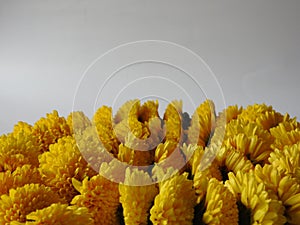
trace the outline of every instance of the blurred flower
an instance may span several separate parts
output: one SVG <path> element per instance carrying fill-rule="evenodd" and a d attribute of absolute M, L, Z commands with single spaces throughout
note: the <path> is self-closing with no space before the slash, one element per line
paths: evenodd
<path fill-rule="evenodd" d="M 9 224 L 14 225 L 39 225 L 43 224 L 68 225 L 92 225 L 94 224 L 92 219 L 89 213 L 88 212 L 87 208 L 83 207 L 69 206 L 66 204 L 60 204 L 54 203 L 48 207 L 38 210 L 35 211 L 26 216 L 27 221 L 25 222 L 27 223 L 22 223 L 14 221 Z"/>
<path fill-rule="evenodd" d="M 40 164 L 39 168 L 42 178 L 43 182 L 57 192 L 69 202 L 78 192 L 74 188 L 72 184 L 72 178 L 82 181 L 86 177 L 90 177 L 96 174 L 96 173 L 87 163 L 81 154 L 77 146 L 74 138 L 70 136 L 66 136 L 68 137 L 63 137 L 56 143 L 50 146 L 49 151 L 43 153 L 39 158 Z"/>
<path fill-rule="evenodd" d="M 153 206 L 150 211 L 151 214 L 150 219 L 154 225 L 159 224 L 166 224 L 170 225 L 174 224 L 191 225 L 193 220 L 194 214 L 194 208 L 196 205 L 196 196 L 195 192 L 193 188 L 193 182 L 187 179 L 188 174 L 186 173 L 180 175 L 176 175 L 167 180 L 163 181 L 159 189 L 159 194 L 155 197 Z"/>
<path fill-rule="evenodd" d="M 155 184 L 152 184 L 153 181 L 147 173 L 137 169 L 130 170 L 130 168 L 127 168 L 126 171 L 125 179 L 124 183 L 119 185 L 120 197 L 120 202 L 122 205 L 125 224 L 132 225 L 130 224 L 143 225 L 147 225 L 148 223 L 149 211 L 152 205 L 154 199 L 158 192 L 158 189 Z"/>
<path fill-rule="evenodd" d="M 19 187 L 15 189 L 10 189 L 9 194 L 5 194 L 1 196 L 0 203 L 0 224 L 8 224 L 13 221 L 24 222 L 26 221 L 26 216 L 30 213 L 42 208 L 50 206 L 53 203 L 63 203 L 63 201 L 58 195 L 58 194 L 53 191 L 48 187 L 38 184 L 27 184 L 22 187 Z"/>

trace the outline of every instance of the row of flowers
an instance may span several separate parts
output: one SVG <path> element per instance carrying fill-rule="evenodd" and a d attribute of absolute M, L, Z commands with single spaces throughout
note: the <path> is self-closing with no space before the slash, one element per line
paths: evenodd
<path fill-rule="evenodd" d="M 200 105 L 191 117 L 182 111 L 182 101 L 173 101 L 167 107 L 163 116 L 158 115 L 158 101 L 148 101 L 142 104 L 139 100 L 132 100 L 125 103 L 114 116 L 110 107 L 103 106 L 98 109 L 91 120 L 81 112 L 73 112 L 66 118 L 59 116 L 56 110 L 32 125 L 22 122 L 17 123 L 11 133 L 0 136 L 0 225 L 81 224 L 110 225 L 129 224 L 207 224 L 233 224 L 300 224 L 300 125 L 295 118 L 281 114 L 265 104 L 256 104 L 246 107 L 230 106 L 217 115 L 212 101 L 207 100 Z"/>

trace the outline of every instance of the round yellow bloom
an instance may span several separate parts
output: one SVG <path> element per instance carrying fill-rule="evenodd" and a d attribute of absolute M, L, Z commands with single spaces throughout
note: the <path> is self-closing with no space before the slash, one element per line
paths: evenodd
<path fill-rule="evenodd" d="M 56 144 L 51 145 L 48 152 L 44 152 L 39 158 L 40 164 L 39 168 L 42 178 L 43 182 L 57 192 L 69 202 L 77 193 L 72 184 L 72 177 L 81 181 L 86 177 L 90 177 L 96 174 L 96 173 L 87 163 L 81 154 L 77 146 L 75 139 L 70 136 L 60 138 Z"/>
<path fill-rule="evenodd" d="M 50 145 L 57 142 L 58 139 L 65 136 L 71 135 L 71 130 L 64 117 L 60 117 L 57 111 L 54 110 L 53 112 L 46 115 L 46 118 L 43 117 L 37 121 L 34 125 L 32 129 L 33 135 L 37 137 L 42 147 L 42 151 L 48 151 Z"/>
<path fill-rule="evenodd" d="M 180 145 L 183 140 L 183 136 L 184 132 L 183 130 L 182 111 L 182 101 L 174 101 L 169 104 L 168 105 L 165 111 L 164 116 L 165 128 L 166 132 L 165 137 L 165 141 L 169 141 Z"/>
<path fill-rule="evenodd" d="M 142 166 L 151 165 L 153 161 L 153 151 L 144 151 L 134 150 L 129 148 L 122 144 L 120 144 L 119 148 L 119 152 L 118 157 L 120 160 L 120 161 L 128 163 L 130 165 L 138 166 Z"/>
<path fill-rule="evenodd" d="M 85 178 L 81 183 L 73 178 L 73 184 L 76 189 L 80 194 L 74 197 L 71 203 L 80 207 L 86 207 L 92 216 L 96 225 L 115 225 L 119 224 L 119 220 L 117 212 L 119 205 L 119 197 L 118 184 L 111 181 L 107 179 L 100 175 L 95 175 L 91 179 Z"/>
<path fill-rule="evenodd" d="M 155 151 L 155 162 L 159 163 L 160 162 L 167 159 L 173 152 L 177 147 L 177 143 L 176 143 L 172 141 L 167 140 L 166 142 L 162 143 L 160 143 L 157 147 Z"/>
<path fill-rule="evenodd" d="M 63 203 L 62 199 L 58 195 L 58 194 L 53 191 L 48 187 L 38 184 L 27 184 L 22 187 L 19 187 L 15 189 L 10 189 L 9 194 L 5 194 L 1 196 L 0 203 L 0 224 L 8 224 L 12 221 L 25 222 L 26 220 L 26 216 L 30 213 L 36 210 L 44 208 L 49 206 L 53 203 Z"/>
<path fill-rule="evenodd" d="M 247 107 L 246 109 L 242 110 L 242 113 L 237 118 L 242 119 L 250 122 L 254 122 L 260 126 L 264 129 L 267 130 L 273 127 L 277 126 L 277 124 L 281 122 L 284 118 L 284 116 L 282 115 L 274 110 L 273 110 L 272 106 L 268 106 L 264 104 L 255 104 Z M 286 117 L 288 117 L 288 115 L 285 116 Z"/>
<path fill-rule="evenodd" d="M 291 146 L 286 146 L 282 149 L 284 150 L 275 149 L 275 151 L 270 154 L 269 161 L 274 167 L 283 170 L 285 173 L 297 178 L 297 179 L 300 184 L 300 142 L 298 142 L 298 143 Z"/>
<path fill-rule="evenodd" d="M 148 138 L 150 135 L 149 127 L 147 125 L 146 121 L 143 121 L 140 114 L 141 107 L 139 99 L 134 101 L 130 101 L 129 103 L 125 103 L 126 107 L 129 107 L 126 111 L 127 115 L 123 115 L 124 119 L 122 120 L 114 126 L 114 130 L 119 141 L 119 142 L 124 143 L 126 138 L 130 132 L 135 137 L 138 139 L 144 140 Z"/>
<path fill-rule="evenodd" d="M 14 172 L 8 170 L 4 172 L 0 172 L 0 179 L 2 183 L 0 187 L 0 195 L 9 193 L 9 189 L 20 187 L 26 184 L 33 183 L 41 183 L 41 178 L 38 169 L 32 166 L 27 164 L 28 165 L 24 165 L 21 167 L 17 167 L 15 171 L 12 171 Z"/>
<path fill-rule="evenodd" d="M 176 224 L 187 225 L 192 225 L 194 214 L 194 208 L 196 205 L 196 196 L 192 181 L 187 179 L 188 174 L 186 173 L 180 175 L 176 175 L 167 180 L 163 181 L 161 185 L 159 190 L 159 194 L 155 197 L 153 206 L 150 211 L 151 216 L 150 217 L 151 222 L 155 225 L 159 224 L 178 225 Z"/>
<path fill-rule="evenodd" d="M 203 158 L 205 151 L 209 151 L 208 147 L 204 150 L 202 146 L 196 145 L 191 145 L 191 144 L 187 146 L 185 144 L 183 147 L 183 151 L 187 153 L 189 159 L 189 155 L 192 155 L 189 160 L 188 163 L 190 167 L 190 172 L 192 176 L 195 176 L 197 173 L 205 171 L 201 168 L 203 168 L 202 163 L 204 163 Z M 216 160 L 213 160 L 207 167 L 207 168 L 210 172 L 210 178 L 213 177 L 218 178 L 216 179 L 221 180 L 221 174 L 219 170 L 219 165 L 218 165 Z"/>
<path fill-rule="evenodd" d="M 179 145 L 171 141 L 167 141 L 158 145 L 155 151 L 155 161 L 156 165 L 165 169 L 166 170 L 170 167 L 179 170 L 183 172 L 186 168 L 187 164 L 187 158 L 182 149 L 177 146 Z"/>
<path fill-rule="evenodd" d="M 91 168 L 96 172 L 99 171 L 101 164 L 105 162 L 109 162 L 114 158 L 113 154 L 109 153 L 105 147 L 104 147 L 99 139 L 98 133 L 95 126 L 89 126 L 81 133 L 76 133 L 73 135 L 77 145 L 78 149 L 83 157 Z"/>
<path fill-rule="evenodd" d="M 32 137 L 26 133 L 21 131 L 17 133 L 12 133 L 5 135 L 0 136 L 0 172 L 8 170 L 13 171 L 18 167 L 20 167 L 26 164 L 29 164 L 35 167 L 39 166 L 38 165 L 38 156 L 40 153 L 40 149 L 34 137 Z"/>
<path fill-rule="evenodd" d="M 126 170 L 125 180 L 124 184 L 119 185 L 120 198 L 120 202 L 122 205 L 125 224 L 132 225 L 132 224 L 141 225 L 147 225 L 148 221 L 149 211 L 152 205 L 154 198 L 158 194 L 158 189 L 155 184 L 150 184 L 153 182 L 149 175 L 145 172 L 135 169 L 131 171 L 128 167 Z"/>
<path fill-rule="evenodd" d="M 255 170 L 255 174 L 256 178 L 259 182 L 264 183 L 269 193 L 270 197 L 280 200 L 285 208 L 284 214 L 287 218 L 288 224 L 293 224 L 295 225 L 300 223 L 300 185 L 298 184 L 296 179 L 291 176 L 286 174 L 285 171 L 281 170 L 277 167 L 267 164 L 262 167 L 260 165 L 256 165 Z"/>
<path fill-rule="evenodd" d="M 241 106 L 240 108 L 236 105 L 232 105 L 234 106 L 230 106 L 225 109 L 220 113 L 219 114 L 218 118 L 216 119 L 220 118 L 224 119 L 226 124 L 230 122 L 232 120 L 233 120 L 237 119 L 238 115 L 240 115 L 241 114 L 243 109 L 242 108 Z"/>
<path fill-rule="evenodd" d="M 217 153 L 215 161 L 221 174 L 222 178 L 221 180 L 225 181 L 228 180 L 228 173 L 232 171 L 235 175 L 238 171 L 245 173 L 253 169 L 253 166 L 250 160 L 249 160 L 241 153 L 232 148 L 229 148 L 225 146 L 220 148 Z"/>
<path fill-rule="evenodd" d="M 296 119 L 295 119 L 288 121 L 284 121 L 277 126 L 270 129 L 270 132 L 273 137 L 275 137 L 275 140 L 271 147 L 274 149 L 283 149 L 285 145 L 286 146 L 290 146 L 297 143 L 298 142 L 300 142 L 300 126 Z"/>
<path fill-rule="evenodd" d="M 134 100 L 130 100 L 124 103 L 118 110 L 114 118 L 115 125 L 116 124 L 117 124 L 124 120 L 128 120 L 127 119 L 129 115 L 129 113 L 133 105 L 137 103 L 135 102 L 139 102 L 139 100 L 137 99 L 132 99 Z"/>
<path fill-rule="evenodd" d="M 79 111 L 76 111 L 69 114 L 66 121 L 72 132 L 73 133 L 78 134 L 78 133 L 80 134 L 88 127 L 92 125 L 91 121 L 89 119 L 83 112 Z"/>
<path fill-rule="evenodd" d="M 225 182 L 225 186 L 232 192 L 237 200 L 238 207 L 239 211 L 239 222 L 246 224 L 281 224 L 283 225 L 286 221 L 283 215 L 284 209 L 280 201 L 272 199 L 267 192 L 263 183 L 259 183 L 256 179 L 254 175 L 253 170 L 247 173 L 243 173 L 238 171 L 236 175 L 233 173 L 228 174 L 229 179 Z"/>
<path fill-rule="evenodd" d="M 270 135 L 268 131 L 262 129 L 261 127 L 254 123 L 238 119 L 239 120 L 232 120 L 226 127 L 225 135 L 223 144 L 229 148 L 233 148 L 242 153 L 248 159 L 254 164 L 262 164 L 266 163 L 269 156 L 272 151 L 270 147 L 274 140 L 272 136 Z"/>
<path fill-rule="evenodd" d="M 118 153 L 118 147 L 120 142 L 118 140 L 113 128 L 114 126 L 112 114 L 112 107 L 102 106 L 97 110 L 95 114 L 94 113 L 93 121 L 96 127 L 101 143 L 105 148 L 106 150 L 116 156 Z"/>
<path fill-rule="evenodd" d="M 208 181 L 207 187 L 204 191 L 206 192 L 200 202 L 196 207 L 195 217 L 194 220 L 194 224 L 220 225 L 226 225 L 228 224 L 233 225 L 238 224 L 238 209 L 236 203 L 236 199 L 230 191 L 225 187 L 223 183 L 214 178 L 213 178 Z"/>
<path fill-rule="evenodd" d="M 13 132 L 16 136 L 19 133 L 24 133 L 28 135 L 32 135 L 32 127 L 33 129 L 32 125 L 29 124 L 25 122 L 19 121 L 18 123 L 14 125 Z"/>
<path fill-rule="evenodd" d="M 50 206 L 33 212 L 26 216 L 27 221 L 24 223 L 17 222 L 15 221 L 11 222 L 11 225 L 39 225 L 43 224 L 68 225 L 94 225 L 94 223 L 92 219 L 90 214 L 88 212 L 87 208 L 83 207 L 69 206 L 66 204 L 57 204 L 55 203 Z"/>
<path fill-rule="evenodd" d="M 199 106 L 194 113 L 191 120 L 191 124 L 189 128 L 188 129 L 188 134 L 187 132 L 188 137 L 187 142 L 189 144 L 197 144 L 201 146 L 207 146 L 207 145 L 215 127 L 215 107 L 212 101 L 211 100 L 207 100 Z"/>

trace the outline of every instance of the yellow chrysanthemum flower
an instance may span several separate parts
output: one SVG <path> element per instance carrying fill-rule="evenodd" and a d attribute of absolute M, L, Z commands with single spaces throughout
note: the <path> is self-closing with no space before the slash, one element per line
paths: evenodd
<path fill-rule="evenodd" d="M 32 127 L 33 129 L 32 125 L 29 124 L 25 122 L 19 121 L 18 123 L 14 125 L 13 132 L 11 132 L 15 134 L 15 135 L 19 133 L 24 133 L 28 135 L 32 135 Z"/>
<path fill-rule="evenodd" d="M 136 148 L 133 150 L 146 150 L 144 149 L 150 150 L 154 148 L 162 138 L 155 135 L 162 136 L 162 132 L 161 123 L 159 118 L 150 118 L 149 121 L 144 121 L 140 118 L 139 111 L 141 106 L 139 101 L 135 101 L 128 112 L 128 116 L 120 122 L 113 128 L 119 141 L 123 144 L 127 143 L 126 146 L 130 148 L 134 145 Z M 158 119 L 158 123 L 154 119 Z M 160 131 L 161 135 L 158 135 Z"/>
<path fill-rule="evenodd" d="M 284 214 L 287 218 L 287 222 L 292 225 L 296 225 L 300 224 L 300 185 L 298 184 L 296 179 L 291 176 L 286 174 L 284 171 L 277 168 L 272 165 L 265 164 L 263 168 L 259 165 L 256 165 L 255 170 L 255 174 L 256 178 L 259 182 L 264 183 L 268 191 L 270 196 L 274 199 L 280 200 L 285 208 Z"/>
<path fill-rule="evenodd" d="M 141 117 L 140 116 L 140 110 L 141 106 L 139 100 L 135 100 L 137 101 L 130 101 L 131 105 L 130 106 L 128 102 L 124 104 L 128 107 L 127 116 L 123 117 L 125 118 L 119 122 L 114 128 L 117 137 L 120 142 L 123 143 L 125 142 L 125 138 L 127 137 L 128 133 L 132 133 L 136 138 L 144 140 L 148 138 L 150 135 L 149 127 L 147 126 L 146 121 L 142 121 Z"/>
<path fill-rule="evenodd" d="M 159 194 L 155 197 L 153 206 L 150 211 L 151 216 L 150 217 L 151 222 L 155 225 L 159 224 L 178 225 L 176 224 L 187 225 L 191 225 L 194 217 L 194 208 L 196 204 L 196 196 L 192 181 L 187 179 L 188 174 L 186 173 L 180 175 L 176 175 L 167 180 L 163 181 L 159 189 Z"/>
<path fill-rule="evenodd" d="M 215 161 L 222 176 L 221 175 L 223 181 L 225 182 L 228 178 L 228 173 L 232 171 L 235 175 L 238 171 L 245 173 L 253 169 L 253 166 L 250 160 L 249 160 L 241 153 L 232 148 L 225 147 L 221 147 L 217 153 Z"/>
<path fill-rule="evenodd" d="M 41 183 L 41 178 L 38 169 L 32 166 L 27 164 L 28 165 L 24 165 L 21 167 L 17 167 L 15 171 L 12 171 L 14 172 L 8 170 L 4 172 L 0 172 L 0 179 L 1 183 L 0 188 L 0 195 L 9 193 L 9 189 L 20 187 L 26 184 L 35 183 Z"/>
<path fill-rule="evenodd" d="M 153 161 L 153 157 L 154 153 L 153 151 L 146 151 L 134 150 L 130 148 L 129 148 L 123 144 L 120 144 L 119 149 L 118 159 L 123 162 L 125 162 L 131 165 L 138 166 L 144 166 L 151 165 Z"/>
<path fill-rule="evenodd" d="M 5 135 L 0 136 L 0 173 L 7 170 L 14 171 L 18 167 L 20 167 L 26 164 L 29 164 L 35 167 L 39 166 L 38 165 L 38 156 L 40 153 L 40 149 L 34 137 L 32 137 L 26 133 L 19 131 L 21 132 L 12 133 Z"/>
<path fill-rule="evenodd" d="M 172 101 L 167 107 L 164 114 L 165 129 L 166 134 L 165 135 L 165 140 L 168 141 L 179 144 L 183 141 L 183 135 L 184 131 L 183 130 L 182 111 L 182 101 Z"/>
<path fill-rule="evenodd" d="M 74 138 L 76 141 L 76 143 L 80 152 L 91 168 L 95 171 L 99 171 L 100 167 L 103 162 L 109 162 L 114 158 L 113 154 L 109 153 L 105 147 L 104 147 L 99 139 L 98 133 L 95 126 L 89 126 L 81 133 L 74 134 Z"/>
<path fill-rule="evenodd" d="M 282 149 L 284 150 L 275 149 L 275 151 L 270 154 L 269 161 L 274 167 L 283 170 L 287 174 L 289 174 L 297 178 L 297 179 L 300 184 L 300 142 L 297 143 L 292 146 L 286 146 Z"/>
<path fill-rule="evenodd" d="M 145 172 L 137 169 L 130 170 L 128 167 L 126 170 L 125 180 L 124 184 L 120 184 L 119 188 L 120 196 L 120 202 L 122 205 L 125 224 L 130 225 L 134 224 L 139 225 L 147 225 L 148 221 L 149 211 L 152 205 L 154 198 L 158 194 L 158 189 L 155 184 L 150 184 L 153 182 L 149 175 Z"/>
<path fill-rule="evenodd" d="M 173 152 L 177 147 L 178 145 L 177 143 L 167 140 L 166 142 L 162 143 L 160 143 L 157 147 L 155 151 L 155 162 L 157 163 L 162 162 L 162 161 L 167 159 Z"/>
<path fill-rule="evenodd" d="M 112 178 L 109 174 L 116 172 L 118 172 L 110 166 L 108 166 L 105 162 L 106 166 L 101 166 L 99 175 L 93 176 L 90 180 L 86 178 L 81 182 L 73 178 L 73 184 L 76 189 L 80 194 L 74 197 L 71 203 L 81 207 L 86 207 L 91 214 L 94 220 L 95 224 L 104 225 L 114 225 L 119 224 L 119 218 L 117 213 L 119 205 L 119 195 L 118 184 L 113 182 L 104 177 Z M 105 174 L 105 177 L 101 175 L 101 174 Z"/>
<path fill-rule="evenodd" d="M 132 109 L 132 107 L 137 107 L 138 111 L 137 116 L 138 114 L 139 121 L 143 122 L 148 121 L 152 118 L 158 117 L 158 101 L 146 101 L 141 107 L 140 102 L 138 99 L 134 99 L 126 102 L 119 108 L 114 118 L 114 121 L 116 124 L 122 121 L 122 120 L 126 120 L 129 116 Z"/>
<path fill-rule="evenodd" d="M 134 100 L 130 100 L 124 103 L 118 110 L 114 118 L 115 125 L 116 124 L 117 124 L 124 120 L 128 120 L 127 119 L 129 115 L 129 113 L 133 105 L 137 102 L 139 102 L 139 100 L 137 99 L 132 99 Z"/>
<path fill-rule="evenodd" d="M 179 170 L 183 172 L 186 168 L 187 164 L 187 159 L 184 153 L 181 148 L 177 147 L 179 145 L 171 141 L 167 141 L 158 145 L 155 151 L 155 161 L 156 165 L 165 169 L 167 169 L 170 167 Z"/>
<path fill-rule="evenodd" d="M 139 112 L 139 117 L 138 117 L 141 122 L 145 122 L 148 121 L 153 118 L 157 118 L 159 117 L 158 110 L 158 101 L 149 101 L 151 100 L 147 101 L 140 107 Z"/>
<path fill-rule="evenodd" d="M 112 114 L 112 107 L 103 106 L 98 109 L 94 115 L 93 120 L 94 123 L 97 129 L 98 133 L 101 143 L 106 149 L 109 152 L 116 156 L 118 153 L 118 147 L 120 142 L 118 140 L 113 128 L 114 126 Z"/>
<path fill-rule="evenodd" d="M 236 175 L 233 173 L 228 174 L 229 179 L 225 182 L 225 186 L 233 193 L 236 198 L 239 212 L 239 223 L 248 224 L 279 224 L 283 225 L 286 221 L 283 215 L 284 209 L 280 201 L 271 199 L 268 193 L 265 188 L 264 184 L 257 181 L 254 175 L 253 170 L 247 173 L 243 173 L 238 171 Z"/>
<path fill-rule="evenodd" d="M 220 177 L 221 177 L 221 175 L 218 169 L 215 165 L 212 164 L 212 165 L 205 169 L 206 170 L 201 170 L 197 169 L 193 178 L 193 187 L 194 187 L 197 198 L 197 204 L 199 205 L 201 201 L 205 197 L 208 186 L 209 181 L 215 177 L 215 176 Z M 221 180 L 221 178 L 218 179 Z"/>
<path fill-rule="evenodd" d="M 208 143 L 212 133 L 213 133 L 215 126 L 215 107 L 212 101 L 208 100 L 207 100 L 201 104 L 196 110 L 192 117 L 190 126 L 187 133 L 188 138 L 187 140 L 188 144 L 197 144 L 201 146 L 207 146 Z"/>
<path fill-rule="evenodd" d="M 45 118 L 43 117 L 35 123 L 32 129 L 33 135 L 37 137 L 42 147 L 42 151 L 48 151 L 50 145 L 57 142 L 58 139 L 65 136 L 71 135 L 71 130 L 64 117 L 60 117 L 57 111 L 54 110 L 52 113 L 48 113 Z"/>
<path fill-rule="evenodd" d="M 264 164 L 267 160 L 269 156 L 272 151 L 270 147 L 274 140 L 274 138 L 270 135 L 268 131 L 265 130 L 259 126 L 255 123 L 242 120 L 238 119 L 239 120 L 233 120 L 227 124 L 225 134 L 223 145 L 227 146 L 229 148 L 233 148 L 242 153 L 246 157 L 254 164 L 261 163 L 259 164 Z"/>
<path fill-rule="evenodd" d="M 204 150 L 202 146 L 196 145 L 184 145 L 183 147 L 183 151 L 188 155 L 187 158 L 190 158 L 188 162 L 190 168 L 190 172 L 192 176 L 195 176 L 196 174 L 197 173 L 205 171 L 202 169 L 203 167 L 202 163 L 205 163 L 205 161 L 203 161 L 203 157 L 205 153 L 205 151 L 209 151 L 208 147 Z M 220 180 L 222 179 L 218 164 L 216 160 L 214 160 L 207 166 L 207 170 L 208 170 L 210 175 L 212 175 L 208 177 L 214 177 Z M 200 174 L 196 175 L 199 176 Z M 204 175 L 207 176 L 208 174 Z M 191 155 L 191 157 L 188 156 Z"/>
<path fill-rule="evenodd" d="M 223 184 L 223 183 L 214 178 L 211 178 L 208 183 L 204 191 L 206 193 L 202 197 L 200 203 L 196 206 L 195 211 L 195 217 L 193 223 L 194 224 L 220 225 L 229 225 L 227 224 L 233 225 L 238 224 L 238 209 L 236 203 L 236 199 L 230 191 Z"/>
<path fill-rule="evenodd" d="M 224 119 L 226 124 L 230 122 L 232 120 L 233 120 L 237 119 L 238 115 L 240 115 L 242 112 L 243 108 L 241 106 L 240 108 L 236 105 L 232 105 L 234 106 L 230 106 L 225 109 L 220 113 L 219 114 L 218 118 L 220 118 Z"/>
<path fill-rule="evenodd" d="M 60 138 L 56 144 L 51 145 L 48 152 L 44 152 L 39 158 L 40 164 L 39 169 L 44 183 L 49 186 L 54 190 L 58 192 L 60 196 L 64 197 L 68 202 L 78 193 L 74 188 L 72 184 L 72 178 L 82 181 L 86 177 L 90 177 L 96 174 L 96 173 L 93 169 L 89 167 L 78 148 L 75 139 L 70 136 Z"/>
<path fill-rule="evenodd" d="M 274 143 L 271 147 L 274 149 L 278 148 L 279 149 L 283 149 L 285 145 L 286 146 L 290 146 L 297 143 L 298 142 L 300 142 L 300 126 L 296 119 L 295 119 L 288 121 L 284 121 L 277 126 L 270 129 L 270 132 L 273 137 L 275 137 L 275 139 Z"/>
<path fill-rule="evenodd" d="M 72 132 L 73 133 L 77 134 L 81 134 L 86 128 L 92 125 L 91 121 L 89 119 L 83 112 L 79 111 L 76 111 L 69 114 L 66 121 Z"/>
<path fill-rule="evenodd" d="M 36 210 L 44 208 L 49 206 L 53 203 L 63 203 L 62 199 L 52 190 L 48 187 L 38 184 L 27 184 L 22 187 L 19 187 L 15 189 L 10 189 L 9 194 L 5 194 L 1 196 L 0 201 L 0 224 L 6 225 L 13 221 L 24 222 L 26 221 L 26 216 L 30 213 Z"/>
<path fill-rule="evenodd" d="M 264 104 L 256 104 L 252 105 L 249 105 L 246 109 L 242 110 L 242 113 L 237 118 L 242 119 L 250 122 L 254 122 L 260 126 L 264 129 L 267 130 L 273 127 L 274 127 L 284 119 L 284 116 L 274 110 L 273 110 L 272 106 L 268 106 Z"/>
<path fill-rule="evenodd" d="M 22 223 L 14 221 L 9 224 L 14 225 L 40 225 L 44 224 L 59 225 L 94 225 L 93 221 L 90 214 L 88 213 L 88 209 L 84 207 L 69 206 L 66 204 L 55 203 L 50 206 L 33 212 L 26 216 L 26 223 Z"/>

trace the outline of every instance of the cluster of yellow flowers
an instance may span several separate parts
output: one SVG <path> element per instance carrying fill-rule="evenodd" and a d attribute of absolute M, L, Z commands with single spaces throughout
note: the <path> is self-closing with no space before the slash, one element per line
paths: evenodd
<path fill-rule="evenodd" d="M 44 224 L 63 225 L 104 225 L 133 224 L 183 225 L 200 224 L 204 225 L 265 224 L 300 224 L 300 125 L 295 118 L 281 114 L 265 104 L 256 104 L 246 107 L 230 106 L 217 115 L 212 101 L 207 100 L 200 105 L 191 117 L 187 113 L 182 111 L 182 101 L 173 101 L 168 105 L 163 116 L 159 117 L 157 101 L 148 101 L 142 104 L 139 100 L 132 100 L 125 103 L 113 117 L 111 107 L 103 106 L 98 109 L 90 121 L 82 112 L 73 112 L 66 118 L 59 116 L 56 110 L 31 125 L 21 122 L 15 125 L 11 133 L 0 136 L 0 225 L 40 225 Z"/>

